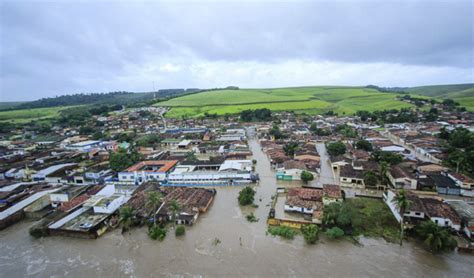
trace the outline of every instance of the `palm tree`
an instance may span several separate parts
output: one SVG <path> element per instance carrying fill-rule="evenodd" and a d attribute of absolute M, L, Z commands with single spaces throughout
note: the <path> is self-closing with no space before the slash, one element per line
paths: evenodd
<path fill-rule="evenodd" d="M 456 242 L 449 233 L 449 231 L 445 228 L 440 227 L 432 221 L 428 220 L 421 223 L 421 224 L 417 229 L 418 234 L 424 239 L 424 242 L 432 251 L 437 252 L 445 250 L 454 248 L 457 244 Z"/>
<path fill-rule="evenodd" d="M 119 212 L 120 223 L 122 224 L 122 233 L 127 230 L 129 229 L 133 222 L 134 212 L 133 208 L 129 206 L 125 206 L 121 208 Z"/>
<path fill-rule="evenodd" d="M 379 169 L 381 177 L 381 180 L 384 181 L 387 179 L 386 175 L 387 173 L 389 168 L 389 164 L 387 162 L 383 161 L 381 162 L 380 163 L 380 169 Z"/>
<path fill-rule="evenodd" d="M 402 188 L 394 198 L 392 201 L 395 205 L 399 211 L 401 217 L 400 224 L 400 245 L 402 245 L 403 236 L 404 230 L 404 215 L 406 211 L 408 211 L 411 204 L 411 202 L 408 198 L 406 192 Z"/>
<path fill-rule="evenodd" d="M 156 191 L 151 191 L 153 192 L 149 192 L 147 196 L 147 206 L 151 206 L 153 210 L 153 224 L 156 224 L 156 214 L 158 207 L 158 205 L 160 205 L 162 201 L 162 195 L 160 192 Z"/>
<path fill-rule="evenodd" d="M 179 203 L 175 200 L 172 200 L 169 206 L 170 211 L 171 209 L 172 215 L 173 227 L 175 227 L 176 223 L 176 217 L 181 208 L 180 207 Z"/>

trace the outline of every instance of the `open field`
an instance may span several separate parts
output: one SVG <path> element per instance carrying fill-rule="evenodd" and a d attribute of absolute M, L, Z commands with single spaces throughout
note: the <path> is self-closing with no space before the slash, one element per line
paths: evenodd
<path fill-rule="evenodd" d="M 303 113 L 314 114 L 323 113 L 331 110 L 340 114 L 352 114 L 359 110 L 366 110 L 371 111 L 396 108 L 411 107 L 411 105 L 396 99 L 398 94 L 390 93 L 382 93 L 376 90 L 360 87 L 325 87 L 304 87 L 294 88 L 260 89 L 220 90 L 200 93 L 176 98 L 163 102 L 157 103 L 158 106 L 168 106 L 172 109 L 167 113 L 167 117 L 173 118 L 180 117 L 192 117 L 201 116 L 205 113 L 216 114 L 220 115 L 227 114 L 234 114 L 247 109 L 267 108 L 276 111 L 294 111 L 298 113 Z"/>
<path fill-rule="evenodd" d="M 59 107 L 41 108 L 30 109 L 18 110 L 4 111 L 0 111 L 0 122 L 23 123 L 29 122 L 35 120 L 47 120 L 59 116 L 59 111 L 69 107 L 63 106 Z"/>

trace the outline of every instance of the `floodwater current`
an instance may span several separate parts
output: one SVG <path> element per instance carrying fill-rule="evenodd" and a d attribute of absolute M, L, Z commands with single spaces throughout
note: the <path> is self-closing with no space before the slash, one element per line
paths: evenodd
<path fill-rule="evenodd" d="M 30 237 L 27 232 L 31 222 L 23 221 L 0 232 L 0 277 L 21 277 L 25 276 L 44 277 L 134 277 L 167 276 L 254 276 L 271 277 L 282 276 L 317 277 L 472 277 L 474 273 L 474 257 L 455 253 L 443 255 L 434 255 L 426 251 L 416 243 L 407 242 L 401 247 L 397 244 L 388 243 L 381 239 L 361 238 L 362 245 L 358 246 L 346 241 L 333 241 L 323 238 L 314 246 L 306 245 L 301 236 L 288 240 L 266 235 L 266 218 L 269 211 L 269 204 L 277 186 L 274 172 L 256 140 L 252 139 L 250 145 L 257 161 L 256 169 L 262 181 L 254 187 L 257 191 L 255 202 L 260 207 L 256 208 L 249 207 L 241 208 L 236 201 L 240 187 L 219 187 L 213 204 L 206 214 L 202 214 L 194 226 L 187 228 L 185 236 L 177 239 L 171 229 L 163 242 L 150 240 L 144 228 L 134 229 L 123 235 L 117 230 L 110 232 L 95 240 L 79 239 L 60 237 L 50 237 L 37 240 Z M 261 220 L 256 223 L 249 223 L 244 217 L 252 211 Z M 292 186 L 278 183 L 278 186 Z"/>

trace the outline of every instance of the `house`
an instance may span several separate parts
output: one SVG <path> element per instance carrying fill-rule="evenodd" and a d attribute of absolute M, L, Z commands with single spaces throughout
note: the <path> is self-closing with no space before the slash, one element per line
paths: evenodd
<path fill-rule="evenodd" d="M 331 184 L 323 184 L 323 204 L 326 205 L 336 202 L 342 202 L 343 200 L 343 193 L 340 186 L 339 185 Z"/>
<path fill-rule="evenodd" d="M 216 171 L 211 168 L 206 168 L 201 165 L 195 165 L 188 163 L 177 166 L 168 176 L 166 181 L 168 185 L 200 186 L 201 185 L 234 185 L 245 184 L 256 181 L 259 178 L 252 173 L 252 160 L 225 160 L 222 164 L 221 163 Z"/>
<path fill-rule="evenodd" d="M 284 206 L 284 210 L 288 212 L 293 212 L 305 214 L 312 216 L 312 222 L 317 223 L 321 223 L 323 211 L 323 203 L 322 199 L 323 195 L 323 191 L 319 189 L 305 188 L 289 188 Z"/>
<path fill-rule="evenodd" d="M 426 210 L 426 214 L 430 219 L 432 221 L 441 227 L 448 227 L 456 231 L 461 231 L 461 219 L 453 208 L 447 204 L 438 199 L 432 198 L 421 198 L 421 199 Z"/>
<path fill-rule="evenodd" d="M 471 238 L 471 240 L 474 240 L 474 207 L 473 207 L 466 202 L 462 200 L 446 200 L 445 202 L 453 208 L 461 219 L 461 230 L 465 233 L 467 237 Z"/>
<path fill-rule="evenodd" d="M 304 162 L 293 160 L 288 160 L 283 163 L 283 168 L 278 169 L 276 176 L 277 180 L 285 180 L 289 181 L 296 180 L 301 180 L 301 174 L 302 172 L 307 170 L 307 169 Z"/>
<path fill-rule="evenodd" d="M 411 203 L 408 211 L 405 211 L 404 215 L 408 220 L 415 221 L 420 221 L 424 219 L 426 215 L 426 211 L 423 203 L 418 196 L 410 191 L 406 191 L 407 197 Z M 388 205 L 394 216 L 398 222 L 401 222 L 402 218 L 399 211 L 394 201 L 397 194 L 398 193 L 392 190 L 387 190 L 383 195 L 384 202 Z"/>
<path fill-rule="evenodd" d="M 396 165 L 392 165 L 386 175 L 390 182 L 395 188 L 400 189 L 400 188 L 416 190 L 417 188 L 417 180 L 414 174 L 407 169 Z"/>
<path fill-rule="evenodd" d="M 111 214 L 117 210 L 128 200 L 126 196 L 122 194 L 112 194 L 114 195 L 103 197 L 99 197 L 97 202 L 93 205 L 93 209 L 94 213 Z"/>
<path fill-rule="evenodd" d="M 430 174 L 426 176 L 431 180 L 432 180 L 435 186 L 438 193 L 438 194 L 451 195 L 459 196 L 461 194 L 461 190 L 460 186 L 456 184 L 453 180 L 446 176 L 441 174 Z"/>
<path fill-rule="evenodd" d="M 86 140 L 88 141 L 84 141 L 67 145 L 65 148 L 65 149 L 82 152 L 88 152 L 91 150 L 100 146 L 102 142 L 101 141 L 93 140 Z"/>
<path fill-rule="evenodd" d="M 460 194 L 464 196 L 467 196 L 474 197 L 474 179 L 471 178 L 465 175 L 460 173 L 452 172 L 453 173 L 448 173 L 447 176 L 455 182 L 460 188 Z"/>
<path fill-rule="evenodd" d="M 166 180 L 168 173 L 172 171 L 178 162 L 177 160 L 156 160 L 151 161 L 145 161 L 139 162 L 123 171 L 118 173 L 119 182 L 128 183 L 138 185 L 144 182 L 149 181 L 162 181 Z"/>
<path fill-rule="evenodd" d="M 59 206 L 63 203 L 69 202 L 77 196 L 83 193 L 87 188 L 86 186 L 74 186 L 72 187 L 70 186 L 50 194 L 50 198 L 51 206 L 55 208 Z"/>
<path fill-rule="evenodd" d="M 173 219 L 173 212 L 169 207 L 172 201 L 175 201 L 179 204 L 180 210 L 175 217 L 176 224 L 182 225 L 193 225 L 197 220 L 200 213 L 205 213 L 213 201 L 216 193 L 215 189 L 194 188 L 186 187 L 177 187 L 169 186 L 160 188 L 160 190 L 164 196 L 157 212 L 156 215 L 158 221 L 168 221 Z"/>

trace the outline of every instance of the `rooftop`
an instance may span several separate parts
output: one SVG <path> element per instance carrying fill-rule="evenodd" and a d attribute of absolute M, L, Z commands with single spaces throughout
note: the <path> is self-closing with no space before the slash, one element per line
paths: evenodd
<path fill-rule="evenodd" d="M 176 160 L 160 160 L 158 161 L 141 161 L 130 167 L 125 170 L 127 172 L 143 171 L 152 172 L 167 172 L 177 164 L 179 162 Z"/>

